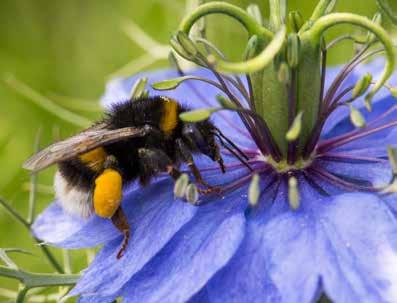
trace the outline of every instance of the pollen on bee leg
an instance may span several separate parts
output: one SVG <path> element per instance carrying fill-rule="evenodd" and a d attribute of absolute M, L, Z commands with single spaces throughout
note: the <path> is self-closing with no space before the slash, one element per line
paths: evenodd
<path fill-rule="evenodd" d="M 122 178 L 119 172 L 113 169 L 105 169 L 103 173 L 98 176 L 95 181 L 95 187 L 94 191 L 93 198 L 94 209 L 96 214 L 101 217 L 109 218 L 113 216 L 120 205 L 122 198 Z"/>

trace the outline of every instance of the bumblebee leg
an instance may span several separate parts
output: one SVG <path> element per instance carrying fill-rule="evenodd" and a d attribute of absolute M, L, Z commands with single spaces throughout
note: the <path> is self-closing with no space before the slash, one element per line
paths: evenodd
<path fill-rule="evenodd" d="M 214 192 L 220 192 L 221 189 L 218 187 L 214 187 L 209 184 L 203 179 L 199 169 L 197 167 L 194 162 L 193 157 L 189 149 L 183 141 L 179 139 L 176 140 L 177 148 L 178 150 L 183 159 L 187 164 L 189 168 L 193 174 L 198 184 L 203 186 L 207 188 L 203 189 L 198 188 L 198 191 L 203 194 L 208 194 Z"/>
<path fill-rule="evenodd" d="M 122 177 L 120 173 L 117 168 L 117 164 L 115 158 L 112 156 L 108 156 L 106 161 L 108 165 L 105 164 L 105 169 L 97 176 L 95 180 L 95 184 L 93 192 L 93 199 L 94 209 L 96 214 L 101 217 L 108 218 L 112 217 L 113 215 L 119 207 L 122 199 L 122 188 L 123 182 Z"/>
<path fill-rule="evenodd" d="M 117 259 L 121 258 L 128 244 L 130 236 L 130 227 L 126 217 L 120 205 L 122 198 L 122 186 L 123 180 L 118 168 L 117 160 L 113 156 L 109 155 L 106 159 L 102 173 L 97 176 L 93 193 L 93 203 L 95 212 L 98 216 L 111 219 L 115 227 L 124 235 L 124 239 L 117 255 Z"/>
<path fill-rule="evenodd" d="M 117 254 L 117 259 L 119 259 L 123 256 L 126 249 L 128 245 L 130 237 L 130 226 L 126 217 L 121 207 L 119 207 L 111 218 L 112 222 L 117 229 L 122 233 L 123 233 L 124 237 L 121 247 L 118 253 Z"/>
<path fill-rule="evenodd" d="M 168 174 L 175 180 L 176 180 L 180 177 L 182 173 L 179 170 L 179 169 L 172 165 L 168 165 L 166 169 Z"/>
<path fill-rule="evenodd" d="M 178 170 L 173 166 L 172 161 L 169 157 L 163 150 L 154 148 L 141 148 L 138 150 L 140 169 L 140 175 L 141 181 L 143 184 L 147 184 L 151 177 L 155 176 L 161 172 L 168 172 L 174 179 L 174 177 L 178 178 L 180 174 Z"/>

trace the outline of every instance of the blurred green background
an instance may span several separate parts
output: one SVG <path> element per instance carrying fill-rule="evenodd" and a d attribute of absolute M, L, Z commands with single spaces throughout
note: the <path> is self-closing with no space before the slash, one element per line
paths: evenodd
<path fill-rule="evenodd" d="M 134 1 L 118 0 L 1 0 L 0 6 L 0 195 L 22 214 L 27 214 L 29 174 L 21 169 L 22 162 L 32 153 L 36 133 L 41 129 L 41 145 L 45 146 L 55 138 L 67 136 L 79 130 L 77 126 L 67 122 L 37 106 L 15 86 L 15 78 L 27 84 L 42 95 L 90 120 L 101 116 L 97 102 L 104 89 L 107 79 L 115 73 L 128 74 L 136 71 L 167 66 L 166 53 L 162 47 L 148 46 L 153 54 L 142 48 L 128 34 L 140 43 L 145 41 L 128 21 L 131 20 L 160 44 L 165 44 L 192 2 L 159 0 Z M 31 271 L 42 272 L 53 271 L 30 236 L 26 229 L 9 216 L 4 210 L 0 208 L 0 247 L 20 247 L 33 252 L 34 256 L 12 255 L 20 266 Z M 246 37 L 244 32 L 237 24 L 226 17 L 209 17 L 209 36 L 229 56 L 236 59 L 241 55 Z M 51 186 L 54 169 L 48 169 L 38 176 L 39 190 L 37 197 L 37 213 L 52 200 Z M 375 0 L 341 1 L 335 10 L 354 12 L 372 17 L 376 9 Z M 352 45 L 345 43 L 330 54 L 330 64 L 341 63 L 353 53 Z M 315 4 L 316 0 L 289 0 L 289 9 L 299 9 L 305 17 L 309 16 Z M 86 252 L 72 252 L 72 271 L 77 272 L 86 266 Z M 17 282 L 0 278 L 0 289 L 17 289 Z M 222 35 L 214 36 L 211 32 L 211 25 L 217 22 L 226 22 L 229 26 L 221 26 Z M 254 1 L 267 12 L 267 1 Z M 247 6 L 251 1 L 230 1 L 243 7 Z M 62 263 L 62 252 L 52 248 L 58 258 Z M 346 31 L 344 27 L 339 27 L 332 35 Z M 0 302 L 6 302 L 5 298 L 0 297 Z"/>

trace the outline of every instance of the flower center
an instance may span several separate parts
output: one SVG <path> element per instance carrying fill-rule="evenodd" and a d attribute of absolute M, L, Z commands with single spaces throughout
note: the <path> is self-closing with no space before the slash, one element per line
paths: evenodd
<path fill-rule="evenodd" d="M 384 115 L 367 126 L 362 110 L 357 108 L 359 99 L 363 97 L 365 107 L 371 112 L 373 96 L 383 87 L 388 88 L 392 94 L 397 94 L 397 90 L 387 85 L 387 81 L 393 72 L 397 55 L 390 36 L 381 26 L 381 16 L 378 12 L 371 21 L 365 17 L 349 13 L 332 13 L 335 4 L 334 0 L 320 0 L 310 18 L 305 22 L 299 12 L 294 11 L 286 14 L 286 0 L 270 0 L 270 18 L 266 23 L 257 6 L 253 5 L 246 11 L 236 6 L 222 2 L 212 2 L 201 5 L 183 20 L 177 33 L 170 40 L 173 50 L 181 57 L 212 72 L 213 78 L 204 78 L 185 74 L 180 67 L 176 56 L 171 57 L 182 77 L 152 84 L 156 90 L 167 90 L 176 88 L 182 82 L 192 80 L 204 82 L 218 89 L 220 93 L 217 97 L 218 104 L 210 107 L 183 113 L 180 117 L 184 121 L 195 122 L 209 118 L 212 114 L 225 110 L 237 112 L 243 124 L 262 155 L 253 160 L 265 163 L 264 167 L 273 169 L 280 175 L 287 176 L 291 193 L 298 192 L 298 182 L 295 174 L 310 172 L 341 186 L 374 191 L 379 190 L 369 186 L 357 185 L 325 170 L 317 164 L 317 159 L 328 157 L 330 150 L 397 124 L 393 122 L 382 125 L 376 122 L 382 121 Z M 243 61 L 239 62 L 232 62 L 226 59 L 224 54 L 205 37 L 205 23 L 200 23 L 198 35 L 192 33 L 193 25 L 202 18 L 211 14 L 225 14 L 237 20 L 247 30 L 249 37 Z M 355 55 L 339 72 L 329 85 L 325 84 L 327 69 L 327 53 L 336 45 L 344 41 L 353 41 L 357 50 Z M 327 120 L 340 107 L 347 107 L 350 111 L 350 120 L 355 129 L 338 137 L 320 142 L 320 138 Z M 352 86 L 344 86 L 346 80 L 357 66 L 378 53 L 385 53 L 386 59 L 382 74 L 377 81 L 372 81 L 372 74 L 365 74 Z M 324 35 L 328 29 L 340 24 L 347 24 L 366 30 L 367 36 L 350 34 L 341 36 L 327 43 Z M 259 180 L 259 174 L 264 172 L 255 170 L 255 180 Z M 291 194 L 292 200 L 297 201 L 295 194 Z M 373 48 L 380 44 L 379 50 Z M 384 11 L 384 5 L 378 6 Z M 384 13 L 390 17 L 390 11 Z M 369 158 L 364 161 L 375 161 Z"/>
<path fill-rule="evenodd" d="M 289 164 L 287 160 L 285 159 L 282 160 L 277 162 L 270 156 L 265 156 L 261 154 L 256 159 L 256 160 L 261 161 L 269 165 L 276 171 L 280 174 L 284 174 L 289 172 L 300 171 L 304 170 L 309 167 L 312 164 L 313 160 L 312 158 L 305 159 L 301 158 L 297 159 L 293 164 Z"/>

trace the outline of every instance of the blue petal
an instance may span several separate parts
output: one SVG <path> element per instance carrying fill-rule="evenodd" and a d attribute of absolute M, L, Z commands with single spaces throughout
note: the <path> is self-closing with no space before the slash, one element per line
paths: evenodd
<path fill-rule="evenodd" d="M 240 244 L 244 234 L 245 226 L 241 193 L 235 192 L 226 200 L 222 200 L 200 208 L 194 219 L 181 229 L 160 253 L 138 273 L 133 277 L 123 289 L 124 302 L 171 302 L 175 303 L 185 302 L 195 294 L 200 291 L 211 277 L 229 261 Z"/>
<path fill-rule="evenodd" d="M 104 296 L 116 293 L 130 278 L 134 274 L 140 270 L 172 237 L 178 230 L 192 218 L 197 210 L 197 208 L 180 201 L 174 201 L 171 181 L 164 181 L 152 185 L 148 188 L 142 189 L 142 192 L 135 194 L 133 200 L 129 202 L 135 205 L 133 212 L 128 212 L 127 216 L 130 222 L 132 229 L 132 235 L 128 246 L 124 256 L 119 261 L 115 258 L 120 247 L 122 238 L 121 237 L 106 244 L 96 257 L 74 289 L 70 293 L 71 297 L 78 294 L 91 294 L 99 293 Z"/>
<path fill-rule="evenodd" d="M 371 185 L 375 187 L 381 187 L 387 185 L 391 179 L 392 175 L 390 165 L 387 161 L 377 162 L 365 162 L 351 163 L 347 162 L 327 161 L 319 161 L 322 167 L 335 175 L 339 176 L 343 179 L 354 182 L 357 184 L 363 183 L 360 185 Z"/>
<path fill-rule="evenodd" d="M 186 302 L 188 303 L 210 303 L 210 302 L 206 288 L 203 288 L 200 292 L 196 294 L 191 298 Z"/>
<path fill-rule="evenodd" d="M 318 251 L 322 253 L 320 262 L 323 285 L 328 296 L 336 302 L 397 302 L 397 221 L 384 203 L 374 195 L 359 193 L 355 194 L 346 194 L 320 201 L 315 210 L 316 214 L 317 232 L 319 242 Z"/>
<path fill-rule="evenodd" d="M 112 295 L 114 296 L 103 296 L 95 294 L 88 294 L 80 297 L 77 302 L 80 303 L 111 303 L 115 301 L 117 297 L 118 296 Z M 66 296 L 69 297 L 69 296 L 70 295 Z"/>
<path fill-rule="evenodd" d="M 247 225 L 245 238 L 231 261 L 210 282 L 207 287 L 211 302 L 276 302 L 295 303 L 315 302 L 323 289 L 334 302 L 397 302 L 397 296 L 397 222 L 385 203 L 374 195 L 361 193 L 338 195 L 334 197 L 321 196 L 305 183 L 301 182 L 302 207 L 296 212 L 281 208 L 280 204 L 286 205 L 286 193 L 280 193 L 270 210 L 271 216 L 264 214 L 257 217 L 251 217 Z"/>
<path fill-rule="evenodd" d="M 36 237 L 51 245 L 67 248 L 80 248 L 93 247 L 110 240 L 118 236 L 118 233 L 109 220 L 107 220 L 94 216 L 87 221 L 70 215 L 64 212 L 62 208 L 56 203 L 52 203 L 48 208 L 37 217 L 32 227 L 33 232 Z"/>
<path fill-rule="evenodd" d="M 270 209 L 263 209 L 264 213 L 253 216 L 248 220 L 246 235 L 238 251 L 228 265 L 213 278 L 207 287 L 211 302 L 273 302 L 298 303 L 312 302 L 319 294 L 319 276 L 314 255 L 316 251 L 316 236 L 315 223 L 304 208 L 296 212 L 290 210 L 287 201 L 287 191 L 284 183 L 280 187 L 274 188 L 261 198 L 260 203 L 270 204 Z M 319 195 L 308 188 L 303 194 L 302 203 L 306 203 L 306 199 L 314 198 Z M 278 193 L 274 198 L 274 189 Z"/>

